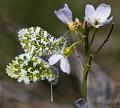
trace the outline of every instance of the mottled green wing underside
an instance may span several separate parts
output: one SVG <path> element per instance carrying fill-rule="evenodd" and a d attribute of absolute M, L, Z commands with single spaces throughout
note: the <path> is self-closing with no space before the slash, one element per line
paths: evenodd
<path fill-rule="evenodd" d="M 62 49 L 63 51 L 64 46 L 66 45 L 66 41 L 65 38 L 62 37 L 57 39 L 58 38 L 56 38 L 51 35 L 45 30 L 39 27 L 32 27 L 28 29 L 27 28 L 23 29 L 18 32 L 18 36 L 23 49 L 24 49 L 25 52 L 36 55 L 40 56 L 44 56 L 51 55 L 55 53 L 60 52 Z"/>
<path fill-rule="evenodd" d="M 54 79 L 55 81 L 57 77 L 58 79 L 58 73 L 53 71 L 48 63 L 42 59 L 38 57 L 34 56 L 32 56 L 28 53 L 25 53 L 20 55 L 14 58 L 16 59 L 11 61 L 13 62 L 11 64 L 10 62 L 6 69 L 6 73 L 12 78 L 14 78 L 18 80 L 18 82 L 24 82 L 25 84 L 29 84 L 29 83 L 38 81 L 39 80 L 48 80 L 50 82 L 54 81 Z"/>

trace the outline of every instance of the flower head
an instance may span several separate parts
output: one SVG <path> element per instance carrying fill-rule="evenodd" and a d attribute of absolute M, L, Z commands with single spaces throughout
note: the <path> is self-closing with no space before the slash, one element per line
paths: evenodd
<path fill-rule="evenodd" d="M 60 54 L 54 54 L 51 56 L 50 57 L 48 60 L 49 64 L 52 65 L 56 64 L 59 60 L 60 62 L 60 66 L 61 70 L 65 73 L 70 74 L 70 65 L 67 59 L 64 55 Z"/>
<path fill-rule="evenodd" d="M 73 20 L 72 13 L 67 4 L 65 4 L 63 8 L 57 11 L 55 11 L 56 16 L 65 24 L 67 24 L 68 28 L 72 31 L 73 31 L 77 30 L 78 26 L 81 26 L 81 22 L 77 19 L 78 20 L 74 22 Z"/>
<path fill-rule="evenodd" d="M 67 47 L 66 46 L 62 48 L 61 52 L 57 53 L 56 53 L 51 56 L 50 57 L 48 60 L 49 64 L 52 65 L 56 64 L 59 60 L 60 61 L 60 65 L 61 69 L 64 73 L 70 74 L 71 68 L 70 70 L 70 65 L 67 59 L 70 55 L 71 56 L 74 46 L 81 42 L 82 41 L 78 41 L 78 42 L 73 43 L 71 46 Z"/>
<path fill-rule="evenodd" d="M 51 56 L 50 57 L 48 60 L 49 64 L 52 65 L 56 64 L 59 60 L 60 62 L 60 66 L 61 70 L 65 73 L 70 74 L 70 69 L 71 71 L 69 61 L 67 59 L 72 53 L 73 45 L 69 46 L 71 47 L 67 47 L 63 49 L 64 50 L 60 52 L 62 53 L 58 53 L 54 54 Z"/>
<path fill-rule="evenodd" d="M 111 13 L 111 6 L 109 5 L 104 4 L 100 4 L 96 9 L 95 11 L 95 8 L 91 5 L 87 4 L 86 6 L 85 13 L 85 20 L 89 22 L 90 24 L 91 25 L 96 28 L 100 28 L 99 27 L 107 24 L 111 22 L 113 18 L 114 17 L 109 18 L 109 17 Z"/>

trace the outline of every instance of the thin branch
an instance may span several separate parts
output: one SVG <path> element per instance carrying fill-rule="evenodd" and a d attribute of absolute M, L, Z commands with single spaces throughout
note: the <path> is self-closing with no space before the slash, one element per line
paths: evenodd
<path fill-rule="evenodd" d="M 96 32 L 94 32 L 93 36 L 90 42 L 89 48 L 89 50 L 94 40 Z"/>
<path fill-rule="evenodd" d="M 103 47 L 108 40 L 112 32 L 114 27 L 114 23 L 113 22 L 110 30 L 107 36 L 107 37 L 101 45 L 97 50 L 94 55 L 97 55 L 98 53 Z"/>
<path fill-rule="evenodd" d="M 80 53 L 79 55 L 76 47 L 75 45 L 74 47 L 75 53 L 79 61 L 80 65 L 82 69 L 83 72 L 84 69 L 82 63 L 80 59 Z"/>

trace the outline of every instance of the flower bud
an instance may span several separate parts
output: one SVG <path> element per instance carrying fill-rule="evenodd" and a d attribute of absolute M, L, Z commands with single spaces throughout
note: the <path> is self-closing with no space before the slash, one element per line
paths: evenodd
<path fill-rule="evenodd" d="M 66 47 L 64 50 L 64 56 L 69 57 L 72 53 L 72 51 L 73 47 L 71 45 L 70 47 Z"/>

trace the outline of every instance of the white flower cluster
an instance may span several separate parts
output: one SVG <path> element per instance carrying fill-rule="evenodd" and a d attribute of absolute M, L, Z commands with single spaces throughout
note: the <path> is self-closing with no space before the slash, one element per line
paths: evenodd
<path fill-rule="evenodd" d="M 25 52 L 36 55 L 40 56 L 44 56 L 53 54 L 53 53 L 61 51 L 62 47 L 65 46 L 65 39 L 63 38 L 58 38 L 60 39 L 55 38 L 52 36 L 46 31 L 39 27 L 32 27 L 28 29 L 27 28 L 23 29 L 18 32 L 18 36 L 23 49 L 24 49 Z"/>
<path fill-rule="evenodd" d="M 85 18 L 84 16 L 85 21 L 86 21 L 92 26 L 96 28 L 98 28 L 105 25 L 109 23 L 113 20 L 113 17 L 110 17 L 109 19 L 109 17 L 111 13 L 111 7 L 110 5 L 102 4 L 101 4 L 95 9 L 92 5 L 88 4 L 87 3 L 85 10 Z M 77 30 L 73 28 L 77 26 L 73 26 L 76 25 L 74 24 L 80 21 L 78 20 L 80 19 L 76 19 L 76 22 L 74 23 L 73 19 L 72 12 L 66 3 L 63 8 L 62 8 L 57 11 L 55 11 L 56 16 L 60 19 L 63 23 L 68 25 L 69 29 L 74 30 L 72 31 Z"/>
<path fill-rule="evenodd" d="M 88 33 L 89 35 L 90 29 L 94 32 L 96 33 L 98 28 L 109 23 L 113 20 L 113 17 L 110 17 L 111 11 L 111 6 L 109 5 L 104 4 L 100 4 L 96 9 L 91 5 L 87 4 L 85 10 L 85 15 L 83 24 L 77 17 L 74 22 L 72 14 L 72 12 L 66 3 L 63 8 L 62 8 L 57 11 L 55 11 L 55 14 L 58 18 L 60 20 L 65 24 L 67 24 L 67 28 L 68 27 L 70 31 L 75 32 L 79 35 L 78 30 L 84 35 L 88 34 L 84 37 L 80 35 L 79 36 L 80 39 L 84 44 L 85 47 L 86 41 L 85 37 L 87 37 L 88 39 L 88 47 L 89 45 L 89 40 Z M 59 60 L 60 62 L 60 66 L 61 70 L 65 73 L 70 74 L 71 70 L 70 65 L 67 59 L 71 54 L 72 50 L 72 47 L 70 47 L 66 48 L 68 47 L 65 48 L 59 53 L 52 54 L 48 60 L 49 64 L 52 65 L 56 64 Z M 90 44 L 92 44 L 92 43 L 94 39 L 94 36 L 93 39 Z M 66 55 L 67 53 L 67 57 Z"/>
<path fill-rule="evenodd" d="M 39 80 L 48 80 L 49 82 L 53 81 L 58 77 L 58 73 L 52 71 L 52 69 L 51 69 L 49 64 L 42 59 L 38 57 L 30 55 L 29 53 L 26 53 L 22 54 L 17 57 L 16 56 L 14 61 L 13 59 L 11 64 L 10 62 L 6 69 L 6 71 L 9 77 L 10 76 L 12 78 L 14 78 L 18 80 L 18 82 L 24 82 L 25 84 L 29 84 L 29 83 L 38 81 Z"/>

